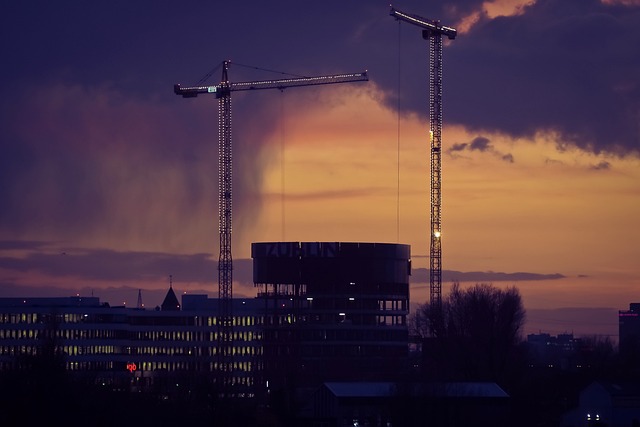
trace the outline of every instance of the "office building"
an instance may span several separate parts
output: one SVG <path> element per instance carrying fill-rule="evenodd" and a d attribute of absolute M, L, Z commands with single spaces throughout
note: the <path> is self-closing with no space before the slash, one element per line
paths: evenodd
<path fill-rule="evenodd" d="M 119 390 L 128 389 L 135 391 L 158 390 L 159 386 L 185 387 L 200 382 L 214 383 L 217 360 L 217 300 L 203 295 L 183 295 L 181 307 L 171 287 L 162 305 L 154 310 L 122 307 L 112 307 L 95 297 L 34 298 L 0 298 L 0 371 L 26 369 L 35 361 L 47 357 L 57 359 L 74 377 Z M 256 299 L 234 299 L 233 303 L 232 368 L 232 387 L 240 395 L 253 395 L 255 372 L 260 369 L 261 343 L 261 305 Z"/>
<path fill-rule="evenodd" d="M 264 395 L 279 388 L 293 390 L 301 387 L 314 388 L 327 381 L 392 381 L 401 379 L 408 366 L 408 334 L 407 319 L 409 304 L 410 246 L 397 244 L 321 242 L 253 243 L 252 250 L 256 298 L 232 299 L 231 360 L 225 360 L 225 367 L 231 371 L 229 392 L 240 397 Z M 198 386 L 215 384 L 219 380 L 218 327 L 219 300 L 202 295 L 183 294 L 180 302 L 170 287 L 162 304 L 154 309 L 111 306 L 94 297 L 34 298 L 0 298 L 0 371 L 27 369 L 37 361 L 50 358 L 75 377 L 116 390 L 150 391 L 168 394 Z"/>

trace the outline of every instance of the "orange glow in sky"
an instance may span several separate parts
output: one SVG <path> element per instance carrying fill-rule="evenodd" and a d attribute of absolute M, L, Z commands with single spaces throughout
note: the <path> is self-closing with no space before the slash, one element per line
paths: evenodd
<path fill-rule="evenodd" d="M 574 299 L 552 292 L 553 286 L 563 286 L 554 280 L 539 286 L 549 292 L 545 298 L 532 289 L 531 301 L 540 306 L 570 306 L 610 304 L 624 308 L 634 297 L 634 287 L 638 282 L 638 269 L 640 230 L 636 225 L 636 218 L 640 217 L 640 163 L 637 158 L 616 158 L 565 147 L 552 132 L 541 132 L 532 139 L 514 140 L 501 135 L 470 133 L 461 127 L 446 127 L 446 117 L 443 138 L 443 269 L 474 271 L 534 272 L 544 274 L 558 273 L 575 278 L 586 276 L 590 278 L 567 285 Z M 266 197 L 263 213 L 249 234 L 241 236 L 256 241 L 280 240 L 301 241 L 375 241 L 411 244 L 415 267 L 428 267 L 429 171 L 427 124 L 421 117 L 407 116 L 399 117 L 380 103 L 375 90 L 370 87 L 323 91 L 317 103 L 300 105 L 288 97 L 285 131 L 277 130 L 269 137 L 269 146 L 280 157 L 284 144 L 284 163 L 275 159 L 265 172 L 263 191 Z M 480 135 L 490 141 L 483 150 L 470 148 L 470 142 Z M 248 245 L 242 242 L 237 251 L 244 253 Z M 281 192 L 284 172 L 284 198 Z"/>

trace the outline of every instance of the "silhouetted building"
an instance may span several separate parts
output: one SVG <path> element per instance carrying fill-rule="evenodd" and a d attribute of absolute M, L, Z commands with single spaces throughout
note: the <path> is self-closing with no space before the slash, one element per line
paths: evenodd
<path fill-rule="evenodd" d="M 259 288 L 258 297 L 250 299 L 232 299 L 231 359 L 230 363 L 232 394 L 239 396 L 253 396 L 284 387 L 289 390 L 314 389 L 327 381 L 398 381 L 408 370 L 408 336 L 407 319 L 409 303 L 410 246 L 397 244 L 312 242 L 253 243 L 254 283 Z M 152 311 L 139 307 L 111 306 L 94 297 L 32 298 L 0 298 L 0 371 L 28 369 L 32 361 L 44 357 L 55 357 L 66 371 L 86 381 L 119 390 L 148 391 L 169 394 L 205 384 L 214 385 L 218 371 L 218 331 L 219 301 L 203 295 L 183 295 L 180 303 L 171 285 L 162 304 Z"/>
<path fill-rule="evenodd" d="M 629 310 L 619 310 L 619 353 L 622 360 L 636 368 L 640 368 L 640 303 L 631 303 Z"/>
<path fill-rule="evenodd" d="M 317 389 L 301 417 L 303 425 L 335 427 L 347 426 L 360 427 L 384 427 L 414 425 L 458 427 L 475 426 L 493 426 L 498 427 L 512 425 L 507 423 L 510 407 L 510 397 L 500 386 L 491 382 L 459 382 L 399 384 L 392 382 L 327 382 Z"/>
<path fill-rule="evenodd" d="M 584 388 L 580 393 L 578 406 L 564 414 L 561 427 L 599 426 L 616 427 L 634 427 L 640 425 L 640 385 L 636 382 L 618 382 L 596 381 Z"/>
<path fill-rule="evenodd" d="M 59 358 L 67 371 L 87 381 L 117 389 L 169 393 L 181 388 L 185 390 L 196 383 L 213 382 L 217 368 L 217 299 L 210 299 L 205 295 L 182 295 L 182 310 L 171 287 L 162 309 L 150 310 L 102 305 L 97 297 L 33 298 L 0 298 L 0 370 L 28 369 L 32 360 L 53 355 Z M 261 345 L 262 302 L 255 299 L 233 299 L 233 342 L 232 380 L 234 389 L 238 395 L 253 396 L 255 372 L 260 369 Z"/>
<path fill-rule="evenodd" d="M 171 285 L 170 287 L 160 307 L 161 307 L 162 311 L 180 311 L 180 305 L 173 289 Z"/>
<path fill-rule="evenodd" d="M 582 347 L 582 339 L 576 338 L 571 334 L 566 333 L 553 336 L 547 333 L 527 334 L 527 344 L 531 364 L 538 367 L 558 368 L 565 370 L 575 368 L 580 362 L 580 351 Z"/>
<path fill-rule="evenodd" d="M 410 245 L 374 243 L 308 242 L 270 242 L 251 244 L 254 270 L 254 285 L 260 288 L 258 295 L 265 307 L 264 344 L 264 381 L 269 383 L 271 388 L 288 390 L 313 389 L 328 381 L 391 381 L 400 379 L 406 373 L 408 360 L 408 337 L 407 318 L 409 303 Z"/>

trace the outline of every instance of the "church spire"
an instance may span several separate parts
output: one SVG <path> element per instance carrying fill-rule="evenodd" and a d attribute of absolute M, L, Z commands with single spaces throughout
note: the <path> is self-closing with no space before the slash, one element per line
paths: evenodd
<path fill-rule="evenodd" d="M 161 311 L 176 311 L 180 310 L 180 305 L 174 291 L 172 287 L 172 275 L 169 276 L 170 279 L 169 284 L 170 282 L 170 287 L 161 306 Z"/>

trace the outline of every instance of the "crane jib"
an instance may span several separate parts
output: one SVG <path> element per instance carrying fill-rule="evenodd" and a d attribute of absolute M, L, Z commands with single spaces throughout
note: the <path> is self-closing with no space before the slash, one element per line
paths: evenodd
<path fill-rule="evenodd" d="M 227 95 L 232 91 L 239 91 L 263 89 L 283 89 L 288 87 L 317 85 L 364 81 L 368 81 L 368 75 L 366 71 L 361 73 L 339 74 L 335 75 L 269 80 L 246 82 L 237 82 L 208 86 L 183 87 L 179 84 L 174 84 L 174 92 L 178 95 L 185 97 L 195 97 L 199 94 L 209 93 L 221 97 Z"/>

